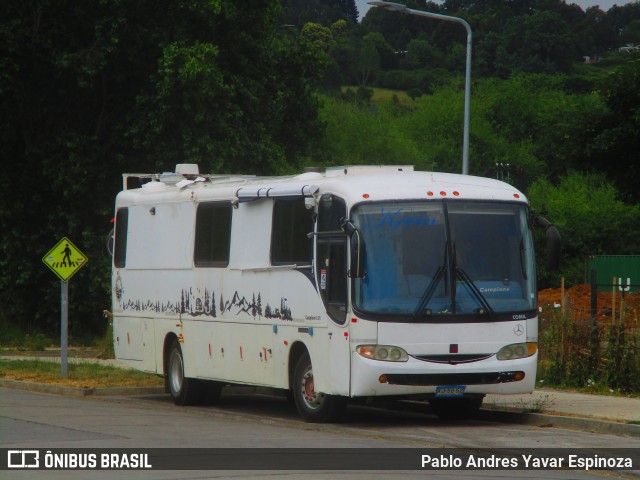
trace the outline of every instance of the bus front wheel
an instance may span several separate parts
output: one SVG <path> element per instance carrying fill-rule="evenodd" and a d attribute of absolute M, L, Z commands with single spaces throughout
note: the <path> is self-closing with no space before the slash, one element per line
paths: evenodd
<path fill-rule="evenodd" d="M 304 419 L 309 422 L 328 422 L 336 420 L 342 413 L 346 405 L 346 398 L 338 396 L 328 395 L 315 390 L 313 371 L 311 361 L 308 353 L 304 353 L 298 360 L 294 370 L 292 390 L 293 390 L 293 397 L 297 410 Z"/>

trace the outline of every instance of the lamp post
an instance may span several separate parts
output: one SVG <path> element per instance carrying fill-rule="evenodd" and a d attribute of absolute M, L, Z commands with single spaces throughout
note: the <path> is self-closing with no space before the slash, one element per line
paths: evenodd
<path fill-rule="evenodd" d="M 470 90 L 472 33 L 470 25 L 462 18 L 433 13 L 409 8 L 403 4 L 384 1 L 372 1 L 367 3 L 375 7 L 380 7 L 390 11 L 397 11 L 406 14 L 432 18 L 462 24 L 466 30 L 467 34 L 466 63 L 465 86 L 464 120 L 463 141 L 462 170 L 462 175 L 468 175 L 469 163 L 469 136 L 470 114 Z"/>

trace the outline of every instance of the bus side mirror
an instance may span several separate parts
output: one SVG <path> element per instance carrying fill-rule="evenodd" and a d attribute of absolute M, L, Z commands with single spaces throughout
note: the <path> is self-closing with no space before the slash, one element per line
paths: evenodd
<path fill-rule="evenodd" d="M 547 268 L 552 271 L 557 271 L 559 269 L 561 246 L 561 237 L 557 228 L 550 222 L 544 218 L 536 215 L 535 219 L 536 225 L 545 229 L 546 238 Z"/>
<path fill-rule="evenodd" d="M 347 275 L 351 278 L 364 278 L 366 273 L 365 270 L 365 250 L 364 243 L 361 238 L 360 232 L 354 224 L 346 218 L 341 218 L 341 227 L 344 233 L 349 236 L 350 254 L 350 267 Z"/>

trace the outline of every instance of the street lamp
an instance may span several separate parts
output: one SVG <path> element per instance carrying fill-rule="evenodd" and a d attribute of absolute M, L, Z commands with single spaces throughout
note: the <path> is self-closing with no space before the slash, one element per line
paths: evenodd
<path fill-rule="evenodd" d="M 408 8 L 406 5 L 384 1 L 372 1 L 367 3 L 375 7 L 380 7 L 390 11 L 397 11 L 406 14 L 432 18 L 440 20 L 458 23 L 463 25 L 467 32 L 466 66 L 465 85 L 464 123 L 463 142 L 462 175 L 468 175 L 469 161 L 469 135 L 470 113 L 470 90 L 472 33 L 470 25 L 465 20 L 461 18 L 412 9 Z"/>

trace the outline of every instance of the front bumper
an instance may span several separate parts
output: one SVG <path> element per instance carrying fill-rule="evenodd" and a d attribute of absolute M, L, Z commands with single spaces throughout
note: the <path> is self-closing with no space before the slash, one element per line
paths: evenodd
<path fill-rule="evenodd" d="M 530 357 L 515 360 L 501 361 L 492 358 L 476 362 L 453 365 L 419 360 L 412 357 L 406 362 L 392 362 L 378 361 L 364 358 L 354 352 L 352 356 L 351 397 L 370 396 L 384 396 L 426 394 L 435 393 L 437 386 L 461 385 L 466 387 L 465 393 L 484 394 L 511 394 L 528 393 L 534 390 L 537 364 L 537 353 Z"/>

